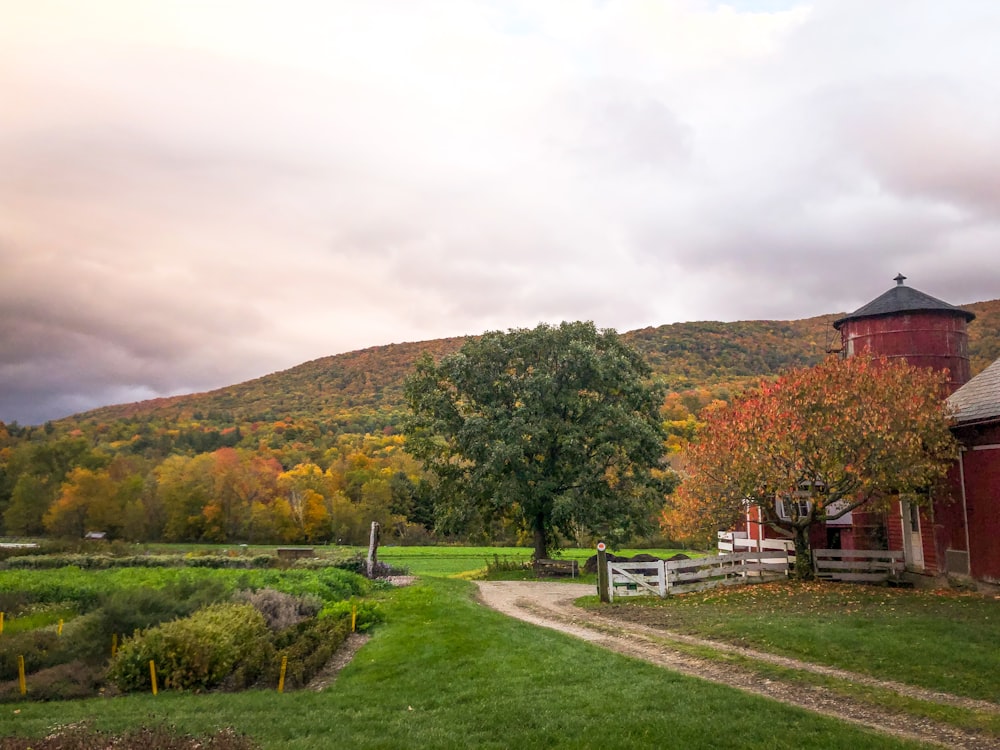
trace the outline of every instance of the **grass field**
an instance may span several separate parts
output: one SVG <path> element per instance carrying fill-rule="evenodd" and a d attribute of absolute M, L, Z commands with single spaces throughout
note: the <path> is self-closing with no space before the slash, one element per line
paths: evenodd
<path fill-rule="evenodd" d="M 910 590 L 846 584 L 781 582 L 723 589 L 666 598 L 640 597 L 600 606 L 595 598 L 588 603 L 617 617 L 748 646 L 771 652 L 933 689 L 996 702 L 1000 700 L 1000 598 L 941 590 Z"/>
<path fill-rule="evenodd" d="M 408 568 L 414 575 L 449 576 L 484 569 L 493 559 L 527 562 L 531 560 L 532 549 L 527 547 L 449 547 L 443 546 L 425 547 L 384 546 L 378 550 L 379 559 L 387 563 Z M 559 552 L 560 559 L 577 559 L 581 564 L 597 550 L 569 548 Z M 629 550 L 617 550 L 616 554 L 629 556 L 643 552 L 667 558 L 683 550 L 659 549 Z M 359 555 L 367 551 L 360 548 L 355 548 Z M 682 551 L 688 554 L 696 554 L 689 551 Z"/>
<path fill-rule="evenodd" d="M 430 577 L 415 586 L 383 593 L 387 621 L 327 692 L 150 695 L 45 704 L 25 703 L 0 707 L 0 734 L 44 735 L 53 724 L 91 719 L 98 728 L 118 730 L 143 723 L 167 723 L 189 732 L 205 733 L 227 725 L 249 733 L 265 748 L 311 749 L 316 748 L 680 748 L 694 750 L 728 747 L 775 750 L 786 748 L 895 748 L 918 747 L 716 685 L 684 677 L 597 648 L 572 638 L 516 621 L 473 603 L 471 583 Z"/>

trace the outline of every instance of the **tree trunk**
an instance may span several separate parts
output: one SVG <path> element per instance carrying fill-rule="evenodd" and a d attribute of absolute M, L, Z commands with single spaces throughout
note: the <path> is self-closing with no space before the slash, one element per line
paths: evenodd
<path fill-rule="evenodd" d="M 808 538 L 808 526 L 794 526 L 794 540 L 796 560 L 793 572 L 793 577 L 798 580 L 812 580 L 814 576 L 811 553 Z"/>
<path fill-rule="evenodd" d="M 548 545 L 548 541 L 545 530 L 544 517 L 541 513 L 534 518 L 533 529 L 534 550 L 533 555 L 533 560 L 547 559 Z"/>

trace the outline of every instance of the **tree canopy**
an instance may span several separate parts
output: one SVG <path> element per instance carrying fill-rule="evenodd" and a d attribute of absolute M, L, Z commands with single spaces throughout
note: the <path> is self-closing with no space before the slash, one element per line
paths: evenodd
<path fill-rule="evenodd" d="M 686 451 L 687 474 L 664 517 L 665 527 L 705 537 L 721 528 L 733 528 L 749 504 L 759 508 L 763 523 L 795 539 L 799 576 L 809 577 L 808 529 L 812 524 L 836 519 L 857 508 L 882 510 L 898 495 L 910 495 L 913 502 L 928 503 L 927 490 L 945 476 L 957 453 L 943 398 L 944 374 L 894 361 L 859 356 L 830 359 L 815 367 L 796 370 L 726 405 L 720 404 L 703 412 L 704 426 Z M 782 503 L 785 512 L 779 515 L 777 503 Z"/>
<path fill-rule="evenodd" d="M 486 333 L 435 364 L 429 356 L 421 359 L 404 387 L 412 415 L 405 423 L 406 449 L 419 459 L 437 480 L 439 526 L 461 524 L 477 514 L 484 518 L 510 517 L 533 536 L 535 559 L 547 557 L 556 531 L 570 537 L 581 531 L 602 535 L 613 543 L 643 528 L 671 485 L 672 472 L 658 470 L 664 451 L 664 435 L 657 416 L 663 395 L 649 380 L 650 366 L 612 330 L 597 330 L 591 322 L 563 323 L 557 327 L 542 324 L 535 328 Z"/>

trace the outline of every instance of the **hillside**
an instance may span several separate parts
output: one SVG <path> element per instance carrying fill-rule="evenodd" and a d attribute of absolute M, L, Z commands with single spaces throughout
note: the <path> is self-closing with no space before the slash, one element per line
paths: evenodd
<path fill-rule="evenodd" d="M 372 431 L 395 422 L 402 407 L 402 384 L 416 359 L 427 352 L 436 358 L 459 349 L 465 339 L 461 337 L 379 346 L 313 360 L 286 370 L 209 392 L 101 408 L 59 421 L 63 426 L 106 423 L 118 420 L 172 422 L 196 421 L 217 426 L 288 419 L 306 419 L 334 423 L 342 430 L 352 432 Z M 738 386 L 792 367 L 814 364 L 839 344 L 839 335 L 831 326 L 840 313 L 792 321 L 688 322 L 624 332 L 623 338 L 644 354 L 658 376 L 673 392 L 710 386 Z M 973 374 L 1000 356 L 1000 299 L 964 305 L 978 317 L 968 326 Z"/>
<path fill-rule="evenodd" d="M 416 359 L 425 353 L 437 358 L 458 349 L 466 338 L 455 338 L 381 346 L 310 361 L 287 370 L 210 392 L 101 408 L 39 427 L 0 426 L 0 535 L 82 537 L 87 530 L 102 529 L 113 539 L 190 542 L 365 543 L 374 519 L 401 541 L 427 540 L 435 532 L 434 492 L 417 461 L 403 450 L 405 442 L 397 429 L 404 414 L 403 384 Z M 804 320 L 682 323 L 628 332 L 622 337 L 642 352 L 669 391 L 660 410 L 668 455 L 679 453 L 694 434 L 700 409 L 715 399 L 726 399 L 763 377 L 819 361 L 840 342 L 829 315 Z M 1000 299 L 966 306 L 978 315 L 969 328 L 973 372 L 978 372 L 1000 355 Z M 512 528 L 472 524 L 462 532 L 465 540 L 517 541 Z"/>

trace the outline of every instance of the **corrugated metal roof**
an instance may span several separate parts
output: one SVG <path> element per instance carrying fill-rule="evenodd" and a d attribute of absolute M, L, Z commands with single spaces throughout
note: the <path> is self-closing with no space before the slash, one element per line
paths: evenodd
<path fill-rule="evenodd" d="M 952 408 L 956 419 L 960 423 L 968 423 L 1000 418 L 1000 358 L 954 392 L 947 400 L 948 405 Z"/>
<path fill-rule="evenodd" d="M 897 285 L 867 304 L 846 316 L 835 321 L 833 327 L 839 330 L 842 324 L 851 320 L 910 312 L 941 311 L 959 313 L 965 316 L 967 323 L 975 318 L 975 314 L 940 300 L 903 284 L 905 277 L 900 274 L 896 277 Z"/>

